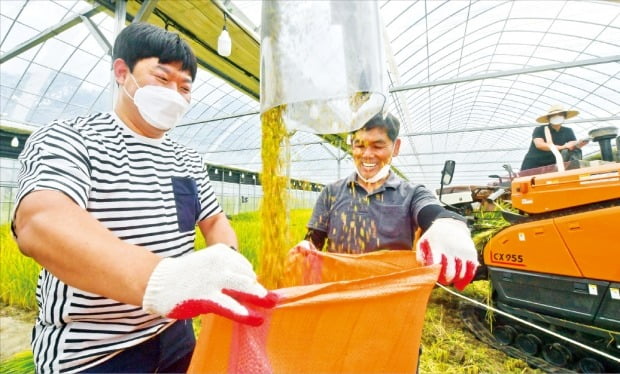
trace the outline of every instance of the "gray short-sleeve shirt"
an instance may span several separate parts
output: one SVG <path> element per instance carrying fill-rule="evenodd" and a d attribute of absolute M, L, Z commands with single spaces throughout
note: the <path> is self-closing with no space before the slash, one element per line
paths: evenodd
<path fill-rule="evenodd" d="M 348 177 L 326 186 L 321 193 L 314 208 L 312 216 L 307 226 L 308 228 L 327 232 L 328 243 L 327 250 L 331 252 L 346 253 L 360 253 L 376 251 L 381 249 L 408 250 L 412 249 L 414 236 L 418 226 L 417 217 L 422 208 L 431 204 L 440 205 L 435 195 L 423 185 L 408 183 L 392 173 L 381 187 L 369 194 L 356 182 L 356 172 Z"/>

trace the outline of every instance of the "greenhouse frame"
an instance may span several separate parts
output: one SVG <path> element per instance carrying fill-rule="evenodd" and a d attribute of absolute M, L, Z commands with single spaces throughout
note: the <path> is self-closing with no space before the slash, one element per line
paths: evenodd
<path fill-rule="evenodd" d="M 386 108 L 401 120 L 401 148 L 392 168 L 407 180 L 437 188 L 445 159 L 457 161 L 453 184 L 488 184 L 492 179 L 488 175 L 505 173 L 506 165 L 517 171 L 529 145 L 536 118 L 546 113 L 550 106 L 559 104 L 580 114 L 565 123 L 582 139 L 593 129 L 620 125 L 620 3 L 613 1 L 497 1 L 383 0 L 378 2 L 385 53 Z M 9 219 L 16 184 L 17 156 L 30 132 L 56 119 L 66 119 L 98 111 L 110 111 L 116 90 L 111 71 L 111 48 L 116 34 L 129 22 L 150 22 L 181 34 L 194 47 L 200 67 L 192 92 L 192 104 L 181 125 L 169 133 L 172 138 L 202 154 L 221 203 L 228 214 L 258 209 L 261 195 L 260 44 L 261 3 L 257 1 L 221 0 L 90 0 L 2 1 L 0 8 L 0 109 L 2 173 L 1 186 L 2 223 Z M 311 208 L 322 186 L 352 173 L 353 164 L 342 137 L 299 132 L 291 134 L 289 177 L 296 181 L 290 188 L 295 192 L 294 207 Z M 217 40 L 225 23 L 232 39 L 232 53 L 228 58 L 217 54 Z M 600 151 L 593 141 L 583 149 L 586 156 Z"/>

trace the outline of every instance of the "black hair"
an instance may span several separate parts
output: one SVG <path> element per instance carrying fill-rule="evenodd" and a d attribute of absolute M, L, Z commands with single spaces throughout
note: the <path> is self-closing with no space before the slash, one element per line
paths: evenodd
<path fill-rule="evenodd" d="M 170 32 L 164 29 L 154 25 L 146 23 L 132 23 L 123 29 L 118 35 L 114 44 L 112 60 L 119 58 L 123 59 L 132 72 L 137 62 L 143 59 L 153 57 L 157 57 L 160 63 L 182 62 L 182 70 L 191 72 L 192 81 L 195 80 L 197 69 L 197 62 L 196 57 L 188 43 L 182 39 L 177 33 Z"/>
<path fill-rule="evenodd" d="M 391 141 L 395 141 L 399 134 L 400 127 L 400 123 L 398 119 L 393 115 L 389 113 L 385 113 L 380 112 L 374 116 L 368 121 L 363 125 L 362 129 L 369 130 L 376 128 L 382 128 L 386 130 L 387 134 Z"/>

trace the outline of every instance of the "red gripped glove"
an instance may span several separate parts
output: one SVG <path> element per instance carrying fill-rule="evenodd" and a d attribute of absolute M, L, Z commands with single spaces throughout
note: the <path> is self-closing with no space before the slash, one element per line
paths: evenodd
<path fill-rule="evenodd" d="M 464 222 L 450 218 L 441 218 L 434 221 L 433 223 L 419 239 L 417 244 L 416 253 L 417 260 L 424 265 L 441 264 L 441 270 L 438 281 L 444 285 L 448 285 L 453 284 L 456 289 L 463 290 L 473 279 L 478 265 L 477 254 L 474 243 L 471 238 L 469 230 Z"/>
<path fill-rule="evenodd" d="M 176 258 L 164 258 L 155 268 L 149 279 L 143 300 L 143 309 L 149 312 L 176 319 L 185 319 L 194 317 L 200 314 L 214 313 L 241 323 L 257 326 L 263 322 L 262 316 L 243 305 L 250 304 L 267 308 L 273 308 L 277 301 L 277 295 L 268 291 L 258 283 L 250 262 L 243 256 L 224 244 L 216 244 L 188 255 Z"/>

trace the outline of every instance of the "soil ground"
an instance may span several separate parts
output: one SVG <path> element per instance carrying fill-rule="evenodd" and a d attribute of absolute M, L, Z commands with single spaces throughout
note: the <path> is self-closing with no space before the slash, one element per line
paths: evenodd
<path fill-rule="evenodd" d="M 0 362 L 16 353 L 30 349 L 30 339 L 32 328 L 36 314 L 35 312 L 28 312 L 8 306 L 0 302 Z"/>

